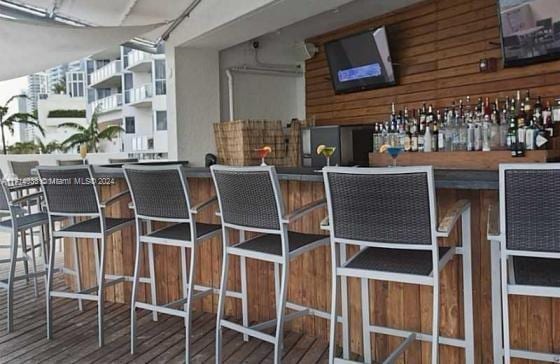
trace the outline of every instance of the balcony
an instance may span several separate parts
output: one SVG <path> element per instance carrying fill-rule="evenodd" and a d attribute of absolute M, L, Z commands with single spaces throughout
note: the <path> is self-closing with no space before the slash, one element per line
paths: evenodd
<path fill-rule="evenodd" d="M 150 72 L 152 68 L 152 62 L 153 58 L 151 54 L 141 51 L 137 50 L 133 50 L 128 53 L 127 57 L 127 61 L 126 70 L 130 71 L 139 72 Z"/>
<path fill-rule="evenodd" d="M 125 91 L 125 103 L 131 106 L 142 107 L 151 107 L 152 103 L 152 98 L 153 94 L 152 85 L 150 84 L 144 84 L 143 86 L 136 88 L 130 89 Z"/>
<path fill-rule="evenodd" d="M 89 86 L 97 88 L 110 88 L 119 87 L 122 82 L 121 78 L 122 72 L 122 65 L 120 60 L 115 60 L 95 71 L 89 75 Z"/>
<path fill-rule="evenodd" d="M 98 114 L 102 114 L 114 111 L 120 110 L 122 107 L 122 94 L 115 94 L 95 101 L 90 104 L 91 109 L 94 113 L 96 110 Z"/>

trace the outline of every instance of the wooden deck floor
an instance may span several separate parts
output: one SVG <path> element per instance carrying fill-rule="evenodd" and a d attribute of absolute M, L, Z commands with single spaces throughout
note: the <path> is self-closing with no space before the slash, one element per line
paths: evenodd
<path fill-rule="evenodd" d="M 44 283 L 40 280 L 40 295 L 37 299 L 34 295 L 33 285 L 21 281 L 16 284 L 16 291 L 14 333 L 6 334 L 6 292 L 0 289 L 0 363 L 184 363 L 184 326 L 181 318 L 159 315 L 159 322 L 153 322 L 150 315 L 143 311 L 139 312 L 138 331 L 138 353 L 134 355 L 129 354 L 130 332 L 129 306 L 120 304 L 106 304 L 106 345 L 100 349 L 97 345 L 97 313 L 96 306 L 93 302 L 86 303 L 82 313 L 78 310 L 76 301 L 54 299 L 54 340 L 46 340 Z M 272 363 L 273 345 L 254 339 L 243 343 L 242 336 L 229 330 L 224 330 L 224 357 L 226 363 Z M 291 332 L 285 334 L 284 363 L 306 363 L 327 362 L 328 343 L 317 339 Z M 214 344 L 215 324 L 214 315 L 203 313 L 197 313 L 193 322 L 192 363 L 207 363 L 214 361 Z M 0 269 L 0 277 L 6 277 L 6 264 L 1 264 Z M 62 278 L 59 274 L 54 286 L 60 287 L 64 285 Z M 0 256 L 5 256 L 5 252 L 0 251 Z"/>

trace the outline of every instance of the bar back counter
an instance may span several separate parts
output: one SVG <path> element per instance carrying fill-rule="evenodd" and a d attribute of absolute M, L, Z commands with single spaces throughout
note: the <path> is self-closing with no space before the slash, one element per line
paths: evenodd
<path fill-rule="evenodd" d="M 475 362 L 492 362 L 492 321 L 490 245 L 486 238 L 488 207 L 497 203 L 498 171 L 447 170 L 437 169 L 435 173 L 439 217 L 458 199 L 468 199 L 472 204 L 472 259 L 475 349 Z M 431 332 L 432 300 L 431 288 L 399 283 L 370 281 L 371 323 L 427 333 Z M 510 313 L 516 317 L 512 322 L 511 331 L 512 345 L 540 351 L 552 351 L 554 320 L 560 317 L 560 304 L 547 298 L 511 296 Z M 299 257 L 290 266 L 288 301 L 330 312 L 331 276 L 330 248 L 322 247 Z M 464 334 L 461 261 L 455 258 L 441 273 L 440 316 L 441 337 L 462 338 Z M 270 319 L 275 316 L 273 264 L 249 259 L 247 263 L 249 304 L 249 320 L 256 322 Z M 315 170 L 303 168 L 278 168 L 278 172 L 287 212 L 324 197 L 323 176 Z M 181 294 L 180 254 L 177 247 L 154 246 L 158 305 L 179 299 Z M 107 274 L 131 276 L 133 272 L 135 233 L 133 226 L 111 236 L 108 241 Z M 211 242 L 200 246 L 196 280 L 199 284 L 219 288 L 222 251 L 221 239 L 215 237 Z M 362 353 L 360 283 L 358 279 L 349 279 L 349 297 L 351 352 Z M 215 194 L 209 168 L 185 168 L 194 204 L 206 200 Z M 94 166 L 94 174 L 108 184 L 101 186 L 101 200 L 127 189 L 121 166 Z M 328 339 L 329 321 L 322 318 L 309 316 L 289 322 L 288 329 Z M 83 287 L 95 286 L 95 271 L 93 245 L 81 239 L 78 243 Z M 320 222 L 326 215 L 326 209 L 319 209 L 290 226 L 292 231 L 327 234 L 320 229 Z M 385 357 L 400 344 L 401 339 L 377 334 L 374 337 L 375 357 Z M 430 362 L 430 343 L 415 342 L 406 352 L 406 362 Z M 115 302 L 130 302 L 131 284 L 126 282 L 107 288 L 106 299 Z M 459 363 L 464 361 L 463 349 L 440 345 L 440 360 L 444 363 Z M 229 287 L 234 290 L 240 290 L 240 271 L 238 259 L 230 259 Z M 129 200 L 123 199 L 108 210 L 107 216 L 132 216 Z M 194 303 L 195 309 L 215 313 L 218 300 L 215 294 Z M 241 318 L 241 304 L 238 300 L 226 299 L 225 315 Z M 200 213 L 199 222 L 219 223 L 215 206 Z M 65 241 L 65 266 L 73 269 L 73 243 Z M 453 246 L 460 238 L 460 228 L 455 228 L 450 237 L 439 242 L 443 246 Z M 138 301 L 150 302 L 149 286 L 140 285 Z M 66 275 L 67 283 L 75 287 L 74 275 Z M 148 254 L 145 250 L 142 255 L 146 268 Z M 238 241 L 237 233 L 231 236 L 232 242 Z M 404 229 L 407 222 L 401 221 Z"/>

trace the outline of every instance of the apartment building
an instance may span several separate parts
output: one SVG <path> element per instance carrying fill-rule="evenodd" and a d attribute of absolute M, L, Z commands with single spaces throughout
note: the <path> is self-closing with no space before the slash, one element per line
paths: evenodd
<path fill-rule="evenodd" d="M 102 143 L 101 148 L 106 152 L 127 152 L 132 156 L 137 156 L 143 158 L 167 158 L 167 143 L 166 66 L 164 54 L 152 54 L 123 46 L 118 48 L 107 50 L 92 56 L 86 61 L 87 95 L 87 111 L 88 119 L 96 111 L 100 127 L 111 125 L 121 125 L 125 131 L 118 140 Z"/>

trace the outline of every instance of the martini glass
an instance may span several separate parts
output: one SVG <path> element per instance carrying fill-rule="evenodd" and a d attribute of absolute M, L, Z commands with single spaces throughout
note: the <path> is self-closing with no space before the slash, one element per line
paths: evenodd
<path fill-rule="evenodd" d="M 330 159 L 336 150 L 336 147 L 332 146 L 327 146 L 322 149 L 321 153 L 326 159 L 326 166 L 330 166 Z"/>
<path fill-rule="evenodd" d="M 267 146 L 264 146 L 264 147 L 256 149 L 256 150 L 258 154 L 259 158 L 261 158 L 261 162 L 260 166 L 266 166 L 265 159 L 270 153 L 271 152 L 271 148 Z"/>
<path fill-rule="evenodd" d="M 393 161 L 393 165 L 391 166 L 396 167 L 397 165 L 397 159 L 399 155 L 403 150 L 403 147 L 401 146 L 391 146 L 387 147 L 387 152 L 391 157 Z"/>

